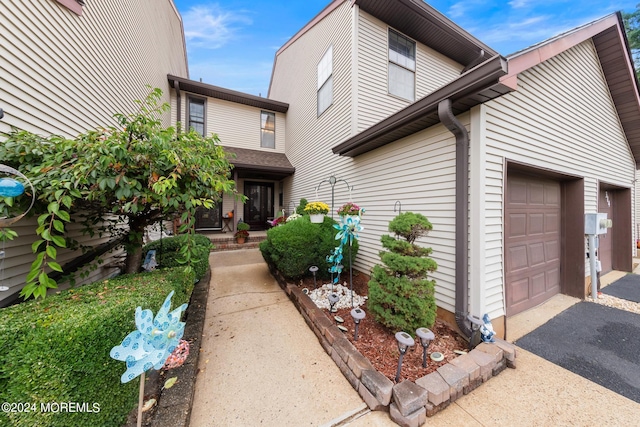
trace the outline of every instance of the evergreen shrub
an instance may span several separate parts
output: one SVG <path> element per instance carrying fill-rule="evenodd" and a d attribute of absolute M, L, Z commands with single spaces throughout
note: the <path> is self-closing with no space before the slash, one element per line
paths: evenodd
<path fill-rule="evenodd" d="M 315 265 L 319 268 L 317 277 L 325 279 L 330 277 L 328 270 L 330 266 L 326 258 L 340 242 L 334 238 L 339 231 L 332 226 L 338 223 L 326 215 L 322 224 L 311 224 L 308 214 L 293 221 L 288 222 L 267 231 L 267 239 L 260 244 L 260 250 L 266 262 L 274 266 L 287 280 L 295 280 L 309 274 L 308 270 L 310 266 Z M 348 274 L 349 264 L 348 248 L 345 248 L 343 263 L 344 267 L 342 277 Z M 351 259 L 355 260 L 359 248 L 358 241 L 353 241 Z"/>
<path fill-rule="evenodd" d="M 432 224 L 421 214 L 407 212 L 399 215 L 389 223 L 389 231 L 400 237 L 400 240 L 386 234 L 381 237 L 382 245 L 388 251 L 380 251 L 380 257 L 384 266 L 376 265 L 373 269 L 369 286 L 367 306 L 377 321 L 395 332 L 403 331 L 413 334 L 418 327 L 432 327 L 435 321 L 437 308 L 434 293 L 435 281 L 427 279 L 427 273 L 437 270 L 437 263 L 428 256 L 432 253 L 432 248 L 423 248 L 414 243 L 416 239 L 428 233 L 432 228 Z"/>

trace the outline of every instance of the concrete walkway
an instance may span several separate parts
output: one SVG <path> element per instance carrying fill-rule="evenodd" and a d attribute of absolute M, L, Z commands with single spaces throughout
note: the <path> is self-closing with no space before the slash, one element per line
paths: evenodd
<path fill-rule="evenodd" d="M 297 310 L 270 274 L 258 249 L 212 253 L 211 255 L 212 275 L 197 379 L 190 427 L 259 426 L 304 426 L 333 425 L 343 419 L 366 410 L 366 406 L 322 347 Z"/>
<path fill-rule="evenodd" d="M 384 412 L 370 412 L 319 343 L 291 302 L 270 275 L 257 249 L 215 253 L 211 255 L 212 277 L 198 374 L 190 427 L 260 426 L 328 426 L 379 427 L 396 426 Z M 635 425 L 640 417 L 640 405 L 526 351 L 518 349 L 517 369 L 508 369 L 426 421 L 428 426 L 550 426 Z M 514 340 L 577 301 L 561 294 L 542 306 L 509 320 L 508 328 L 509 340 Z"/>

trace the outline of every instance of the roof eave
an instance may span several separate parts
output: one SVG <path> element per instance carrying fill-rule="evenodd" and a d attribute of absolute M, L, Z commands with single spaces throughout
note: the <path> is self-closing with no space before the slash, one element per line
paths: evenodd
<path fill-rule="evenodd" d="M 391 142 L 380 142 L 385 136 L 402 129 L 426 116 L 437 112 L 438 103 L 449 98 L 452 102 L 469 100 L 469 102 L 459 103 L 456 114 L 469 109 L 464 105 L 476 105 L 481 102 L 472 98 L 488 89 L 495 89 L 495 96 L 499 96 L 511 90 L 499 84 L 499 79 L 507 73 L 507 60 L 500 56 L 495 56 L 463 74 L 455 80 L 385 119 L 375 125 L 343 142 L 332 149 L 333 153 L 344 156 L 353 157 L 378 148 Z M 427 127 L 420 127 L 408 131 L 400 137 L 407 136 Z"/>
<path fill-rule="evenodd" d="M 288 112 L 289 104 L 228 89 L 196 81 L 181 77 L 175 76 L 169 74 L 167 77 L 171 87 L 175 87 L 175 82 L 180 83 L 180 89 L 184 91 L 200 95 L 251 106 L 277 112 L 284 113 Z"/>

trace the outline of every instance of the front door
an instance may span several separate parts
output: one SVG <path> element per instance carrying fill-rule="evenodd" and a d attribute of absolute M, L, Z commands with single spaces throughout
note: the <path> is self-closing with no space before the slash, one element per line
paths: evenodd
<path fill-rule="evenodd" d="M 252 230 L 264 230 L 269 227 L 267 221 L 273 219 L 274 213 L 274 187 L 273 183 L 245 182 L 244 187 L 245 191 L 245 195 L 248 199 L 244 206 L 244 221 L 250 225 Z"/>

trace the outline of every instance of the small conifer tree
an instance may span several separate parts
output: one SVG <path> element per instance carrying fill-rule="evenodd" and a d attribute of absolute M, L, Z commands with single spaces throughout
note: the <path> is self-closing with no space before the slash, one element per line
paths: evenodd
<path fill-rule="evenodd" d="M 436 262 L 428 256 L 432 253 L 432 248 L 423 248 L 414 243 L 416 239 L 426 234 L 432 229 L 432 225 L 425 216 L 410 211 L 399 215 L 389 223 L 389 231 L 395 233 L 400 239 L 387 235 L 381 237 L 383 247 L 389 251 L 380 251 L 381 260 L 384 266 L 376 265 L 373 269 L 372 278 L 369 282 L 369 297 L 367 305 L 376 320 L 394 331 L 405 331 L 411 333 L 420 327 L 432 327 L 436 317 L 436 306 L 434 292 L 435 281 L 427 279 L 427 273 L 435 271 L 437 267 Z"/>

